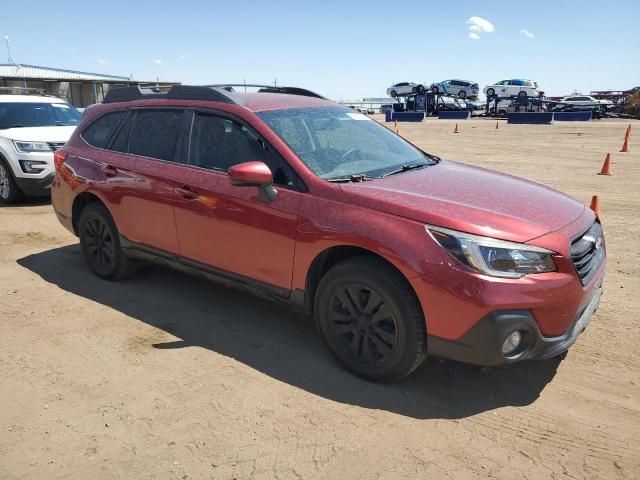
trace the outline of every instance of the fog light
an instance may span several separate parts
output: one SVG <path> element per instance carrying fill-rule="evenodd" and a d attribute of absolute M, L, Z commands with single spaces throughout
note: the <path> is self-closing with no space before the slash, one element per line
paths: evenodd
<path fill-rule="evenodd" d="M 505 356 L 509 356 L 513 354 L 517 350 L 520 345 L 522 340 L 522 336 L 520 331 L 515 331 L 508 335 L 503 343 L 502 350 L 502 354 Z"/>

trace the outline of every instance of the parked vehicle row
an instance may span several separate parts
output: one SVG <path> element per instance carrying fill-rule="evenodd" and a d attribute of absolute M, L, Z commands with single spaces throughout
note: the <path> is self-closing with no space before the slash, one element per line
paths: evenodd
<path fill-rule="evenodd" d="M 489 97 L 496 96 L 507 96 L 536 97 L 542 94 L 536 82 L 530 80 L 520 79 L 512 79 L 508 80 L 503 80 L 484 87 L 483 93 Z M 479 92 L 479 87 L 477 83 L 467 80 L 452 79 L 434 83 L 428 89 L 435 94 L 444 94 L 456 96 L 463 98 L 474 98 L 478 96 Z M 420 84 L 408 82 L 402 82 L 391 86 L 387 90 L 387 95 L 394 97 L 407 95 L 424 92 L 424 87 Z"/>

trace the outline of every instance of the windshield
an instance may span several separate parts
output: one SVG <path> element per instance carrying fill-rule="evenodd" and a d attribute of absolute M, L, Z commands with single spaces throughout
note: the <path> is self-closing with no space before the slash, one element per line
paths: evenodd
<path fill-rule="evenodd" d="M 404 140 L 377 122 L 364 115 L 342 107 L 325 107 L 323 108 L 306 108 L 266 111 L 256 113 L 297 155 L 315 174 L 324 179 L 329 180 L 362 175 L 369 177 L 382 176 L 403 166 L 419 164 L 430 165 L 437 162 L 437 157 L 427 156 Z"/>
<path fill-rule="evenodd" d="M 0 103 L 0 129 L 23 127 L 62 126 L 75 126 L 80 122 L 81 115 L 74 107 L 66 103 Z"/>

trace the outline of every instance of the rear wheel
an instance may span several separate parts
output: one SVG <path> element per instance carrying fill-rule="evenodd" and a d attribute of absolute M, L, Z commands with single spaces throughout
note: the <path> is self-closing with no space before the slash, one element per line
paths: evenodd
<path fill-rule="evenodd" d="M 132 261 L 126 256 L 121 248 L 118 231 L 111 216 L 105 207 L 99 203 L 91 203 L 83 209 L 79 222 L 79 233 L 81 249 L 86 262 L 91 270 L 99 277 L 110 280 L 120 279 L 131 273 L 134 268 Z"/>
<path fill-rule="evenodd" d="M 486 95 L 489 96 L 490 96 L 490 97 L 495 95 L 495 89 L 491 88 L 489 88 L 488 90 L 487 88 Z"/>
<path fill-rule="evenodd" d="M 438 94 L 439 92 L 439 88 L 435 85 L 431 87 L 431 92 L 434 94 Z"/>
<path fill-rule="evenodd" d="M 518 95 L 521 99 L 524 98 L 526 98 L 528 95 L 526 91 L 520 91 Z"/>
<path fill-rule="evenodd" d="M 315 303 L 316 323 L 330 349 L 340 362 L 357 375 L 376 381 L 390 381 L 399 379 L 409 374 L 422 363 L 426 355 L 426 330 L 421 308 L 412 290 L 404 277 L 381 260 L 373 257 L 361 256 L 341 262 L 329 270 L 320 283 Z"/>
<path fill-rule="evenodd" d="M 0 204 L 12 204 L 22 199 L 25 196 L 16 183 L 12 173 L 7 163 L 0 157 Z"/>
<path fill-rule="evenodd" d="M 425 87 L 423 85 L 419 84 L 416 88 L 416 92 L 420 94 L 424 92 L 425 91 Z"/>
<path fill-rule="evenodd" d="M 390 93 L 391 97 L 395 98 L 396 96 L 397 98 L 397 92 L 396 90 L 392 90 Z"/>

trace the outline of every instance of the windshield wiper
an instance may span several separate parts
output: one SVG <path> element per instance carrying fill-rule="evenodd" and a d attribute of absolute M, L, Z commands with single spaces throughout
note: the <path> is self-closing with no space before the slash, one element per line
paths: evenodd
<path fill-rule="evenodd" d="M 368 177 L 364 174 L 353 174 L 355 175 L 351 175 L 348 177 L 340 177 L 328 178 L 325 180 L 329 182 L 340 183 L 345 183 L 354 182 L 354 183 L 367 181 Z"/>
<path fill-rule="evenodd" d="M 380 176 L 379 178 L 383 178 L 415 169 L 433 165 L 429 163 L 415 163 L 411 164 L 407 164 L 401 165 L 401 167 L 395 170 L 390 171 Z"/>

